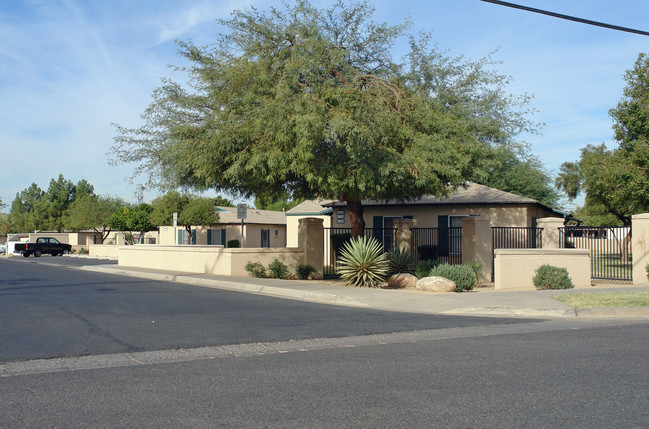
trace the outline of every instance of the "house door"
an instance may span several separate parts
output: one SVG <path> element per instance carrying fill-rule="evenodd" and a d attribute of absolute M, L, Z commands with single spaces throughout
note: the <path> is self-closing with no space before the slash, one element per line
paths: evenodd
<path fill-rule="evenodd" d="M 270 229 L 262 229 L 261 232 L 261 247 L 264 248 L 269 248 L 270 246 Z"/>

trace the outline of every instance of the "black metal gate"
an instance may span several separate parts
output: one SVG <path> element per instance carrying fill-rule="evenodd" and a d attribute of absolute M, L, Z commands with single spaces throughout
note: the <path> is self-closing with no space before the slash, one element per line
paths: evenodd
<path fill-rule="evenodd" d="M 462 263 L 462 227 L 449 227 L 445 228 L 411 228 L 411 250 L 416 263 L 422 260 L 437 260 L 449 264 L 454 265 Z"/>
<path fill-rule="evenodd" d="M 632 231 L 630 226 L 622 227 L 566 227 L 560 229 L 560 248 L 569 248 L 589 249 L 591 261 L 591 279 L 596 280 L 632 281 L 632 260 L 631 237 Z"/>

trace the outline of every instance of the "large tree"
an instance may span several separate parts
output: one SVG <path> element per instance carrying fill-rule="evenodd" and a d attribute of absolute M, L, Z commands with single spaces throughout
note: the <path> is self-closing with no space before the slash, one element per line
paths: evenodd
<path fill-rule="evenodd" d="M 585 192 L 585 203 L 584 212 L 602 215 L 602 207 L 608 213 L 614 215 L 622 224 L 629 225 L 633 214 L 649 211 L 649 134 L 649 57 L 645 54 L 640 54 L 633 68 L 625 73 L 626 86 L 622 97 L 617 106 L 609 111 L 614 121 L 613 129 L 618 146 L 610 150 L 604 144 L 588 146 L 581 150 L 580 161 L 563 163 L 557 179 L 557 186 L 571 198 L 576 198 L 581 192 Z"/>
<path fill-rule="evenodd" d="M 65 216 L 72 203 L 78 198 L 94 194 L 94 187 L 85 180 L 80 180 L 76 185 L 61 174 L 55 179 L 51 179 L 47 191 L 43 191 L 35 183 L 17 195 L 11 206 L 9 220 L 12 231 L 21 232 L 37 230 L 62 232 L 65 228 L 64 222 Z"/>
<path fill-rule="evenodd" d="M 102 245 L 112 230 L 109 223 L 111 216 L 126 204 L 120 198 L 103 197 L 92 194 L 87 194 L 75 199 L 68 209 L 64 218 L 64 225 L 66 229 L 76 231 L 92 229 L 99 240 Z"/>
<path fill-rule="evenodd" d="M 211 47 L 200 47 L 188 42 L 180 43 L 180 52 L 188 61 L 189 87 L 168 81 L 154 92 L 152 103 L 142 116 L 146 124 L 134 130 L 118 126 L 113 151 L 117 162 L 137 162 L 157 185 L 223 190 L 244 196 L 338 199 L 347 203 L 355 236 L 364 229 L 362 200 L 408 200 L 429 193 L 444 195 L 469 180 L 483 181 L 486 177 L 488 156 L 494 146 L 508 145 L 519 132 L 533 128 L 526 115 L 527 97 L 512 97 L 503 92 L 508 79 L 486 69 L 492 65 L 490 58 L 474 61 L 448 57 L 425 37 L 409 37 L 410 52 L 400 63 L 394 61 L 392 49 L 396 40 L 406 35 L 407 24 L 391 25 L 372 21 L 373 7 L 367 2 L 354 3 L 336 2 L 330 9 L 320 10 L 303 0 L 264 12 L 254 9 L 233 12 L 230 18 L 218 20 L 225 30 Z"/>
<path fill-rule="evenodd" d="M 156 225 L 152 224 L 150 220 L 153 208 L 150 204 L 143 203 L 135 206 L 125 206 L 114 212 L 108 220 L 108 224 L 112 229 L 117 231 L 128 232 L 126 239 L 130 244 L 135 244 L 134 232 L 138 232 L 138 241 L 143 244 L 145 232 L 156 230 Z"/>

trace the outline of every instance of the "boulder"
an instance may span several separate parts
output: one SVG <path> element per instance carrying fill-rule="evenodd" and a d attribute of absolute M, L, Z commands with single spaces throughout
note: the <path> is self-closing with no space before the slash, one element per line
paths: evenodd
<path fill-rule="evenodd" d="M 421 279 L 416 282 L 416 288 L 423 291 L 444 292 L 451 292 L 455 290 L 457 286 L 455 282 L 445 278 L 437 276 L 431 277 L 425 277 Z"/>
<path fill-rule="evenodd" d="M 388 288 L 415 288 L 417 281 L 417 277 L 411 274 L 407 273 L 399 273 L 391 276 L 388 280 Z"/>

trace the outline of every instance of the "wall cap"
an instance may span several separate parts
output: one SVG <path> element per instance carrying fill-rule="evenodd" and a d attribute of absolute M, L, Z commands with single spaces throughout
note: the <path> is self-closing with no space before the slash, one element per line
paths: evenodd
<path fill-rule="evenodd" d="M 554 255 L 562 255 L 567 256 L 576 255 L 590 255 L 590 249 L 497 249 L 493 251 L 496 256 L 501 255 L 518 255 L 531 256 Z"/>

